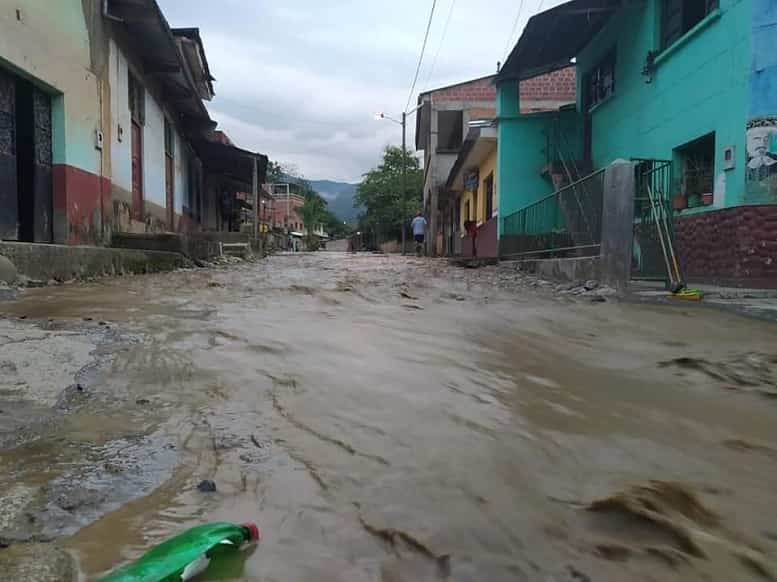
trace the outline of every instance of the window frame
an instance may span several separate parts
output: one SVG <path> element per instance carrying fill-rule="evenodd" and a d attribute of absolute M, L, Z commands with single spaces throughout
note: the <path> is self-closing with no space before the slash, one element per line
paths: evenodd
<path fill-rule="evenodd" d="M 441 110 L 437 111 L 437 144 L 436 151 L 439 153 L 451 153 L 459 151 L 464 138 L 464 110 Z M 442 123 L 443 117 L 447 116 L 452 117 L 453 114 L 458 114 L 457 118 L 453 123 L 453 132 L 451 132 L 450 139 L 443 144 L 440 138 L 442 134 L 440 130 L 440 125 L 448 125 Z"/>
<path fill-rule="evenodd" d="M 700 196 L 714 192 L 715 181 L 717 145 L 718 137 L 716 132 L 712 131 L 673 149 L 677 165 L 677 184 L 680 194 L 685 197 Z M 688 183 L 693 183 L 695 187 L 691 188 Z M 692 164 L 697 167 L 691 169 Z M 707 146 L 706 152 L 703 146 Z M 709 161 L 709 166 L 705 163 Z"/>
<path fill-rule="evenodd" d="M 585 75 L 585 91 L 586 109 L 590 112 L 615 96 L 616 92 L 617 78 L 617 48 L 614 46 L 609 49 Z M 609 79 L 606 77 L 609 73 Z"/>
<path fill-rule="evenodd" d="M 698 18 L 692 21 L 690 19 L 691 10 L 698 7 L 688 4 L 689 0 L 661 0 L 659 6 L 660 10 L 659 27 L 660 25 L 659 35 L 660 51 L 665 51 L 671 47 L 702 22 L 720 8 L 720 4 L 719 0 L 694 0 L 704 3 L 702 11 Z M 671 25 L 676 28 L 674 28 L 670 34 L 667 30 L 670 16 L 668 8 L 676 7 L 672 14 L 674 18 L 679 18 L 679 23 Z"/>

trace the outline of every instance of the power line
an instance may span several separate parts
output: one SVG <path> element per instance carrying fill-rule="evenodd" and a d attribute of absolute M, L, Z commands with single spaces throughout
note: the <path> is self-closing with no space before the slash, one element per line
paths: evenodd
<path fill-rule="evenodd" d="M 437 0 L 433 0 L 428 22 L 427 25 L 423 43 L 417 67 L 408 98 L 404 111 L 409 109 L 410 104 L 420 72 L 426 48 L 432 23 L 436 6 Z"/>
<path fill-rule="evenodd" d="M 523 9 L 524 5 L 524 0 L 521 0 L 518 11 L 515 18 L 511 32 L 507 40 L 505 47 L 503 51 L 504 59 L 506 59 L 508 55 L 508 50 L 510 49 L 510 45 L 513 38 L 517 29 Z"/>
<path fill-rule="evenodd" d="M 424 84 L 424 92 L 428 87 L 435 70 L 436 64 L 446 37 L 456 3 L 457 0 L 452 0 L 448 14 L 440 41 L 428 75 Z"/>

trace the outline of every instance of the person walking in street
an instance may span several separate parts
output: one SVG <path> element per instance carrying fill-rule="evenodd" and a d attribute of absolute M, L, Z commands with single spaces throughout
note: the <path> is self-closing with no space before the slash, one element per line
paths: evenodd
<path fill-rule="evenodd" d="M 425 239 L 425 233 L 427 225 L 427 222 L 423 215 L 423 213 L 419 210 L 416 215 L 416 217 L 412 220 L 411 225 L 414 239 L 416 243 L 416 252 L 417 256 L 422 256 L 423 252 L 423 247 Z"/>

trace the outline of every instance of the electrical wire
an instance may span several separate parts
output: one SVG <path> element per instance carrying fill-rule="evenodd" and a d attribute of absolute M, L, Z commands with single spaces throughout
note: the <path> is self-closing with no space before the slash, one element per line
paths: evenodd
<path fill-rule="evenodd" d="M 457 0 L 452 0 L 439 44 L 430 69 L 425 81 L 422 92 L 427 90 L 432 79 L 441 50 L 447 35 L 448 30 Z"/>
<path fill-rule="evenodd" d="M 409 108 L 415 88 L 417 83 L 426 49 L 436 6 L 437 0 L 433 0 L 428 22 L 427 25 L 421 52 L 413 81 L 411 87 L 407 102 L 404 111 L 406 112 Z"/>
<path fill-rule="evenodd" d="M 507 58 L 511 43 L 517 29 L 524 6 L 524 0 L 521 0 L 518 11 L 515 18 L 512 29 L 508 38 L 504 49 L 502 53 L 505 59 Z"/>

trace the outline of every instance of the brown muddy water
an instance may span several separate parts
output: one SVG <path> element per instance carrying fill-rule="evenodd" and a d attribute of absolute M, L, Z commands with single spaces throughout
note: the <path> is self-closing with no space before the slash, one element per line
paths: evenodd
<path fill-rule="evenodd" d="M 506 267 L 465 272 L 429 260 L 320 254 L 283 256 L 217 271 L 191 271 L 28 291 L 20 301 L 0 305 L 0 359 L 8 385 L 2 392 L 0 476 L 0 539 L 11 548 L 0 550 L 0 563 L 11 563 L 24 548 L 65 548 L 76 560 L 82 579 L 91 580 L 186 527 L 211 520 L 258 521 L 265 539 L 217 579 L 271 581 L 593 581 L 777 580 L 777 326 L 695 306 L 651 306 L 593 302 L 556 296 L 550 287 L 532 288 Z M 196 489 L 202 479 L 213 479 L 219 491 L 208 495 Z"/>

